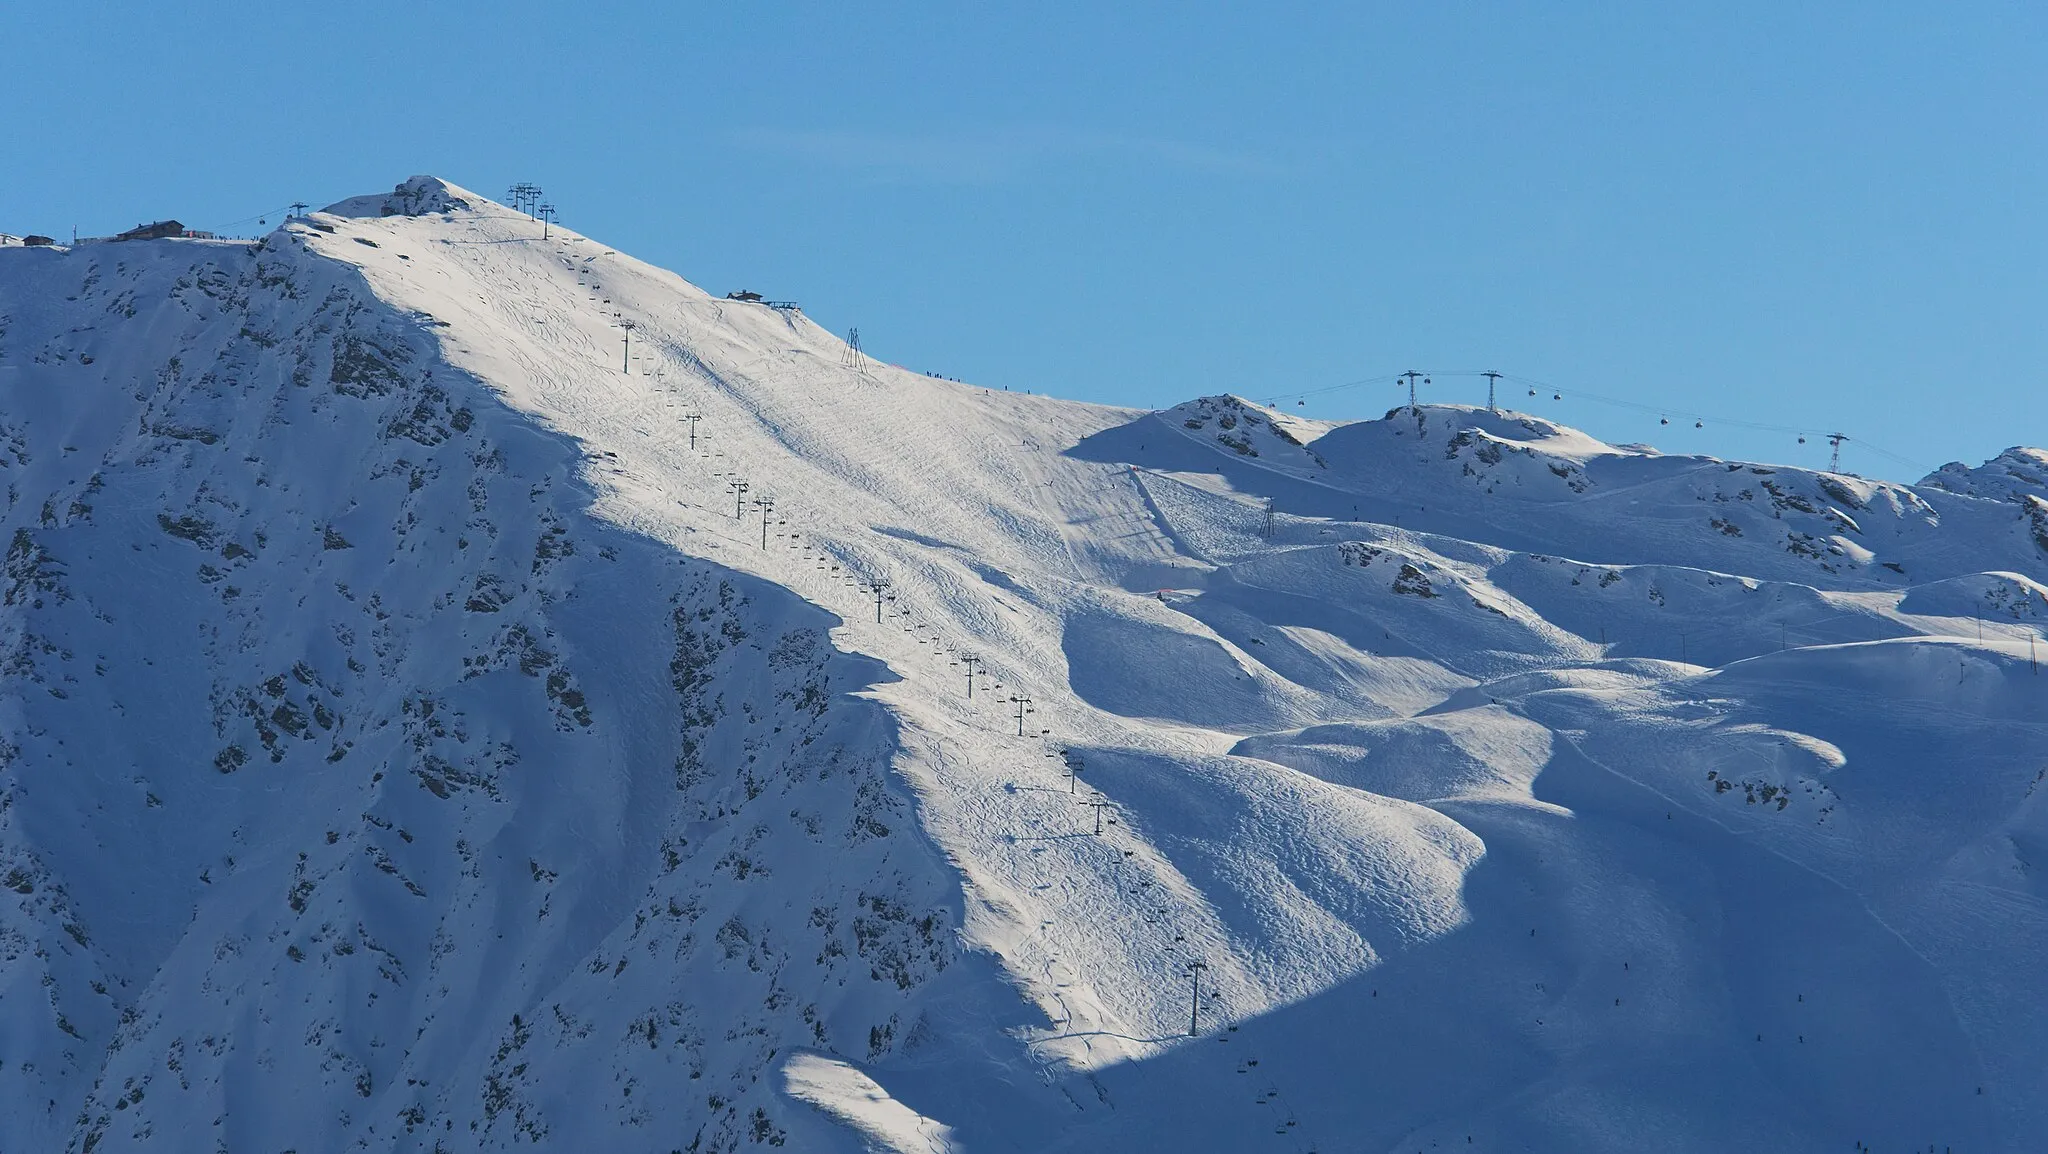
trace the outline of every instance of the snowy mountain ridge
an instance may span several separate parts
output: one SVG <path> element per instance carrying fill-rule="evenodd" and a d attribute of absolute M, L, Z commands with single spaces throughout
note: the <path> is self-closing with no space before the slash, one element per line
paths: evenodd
<path fill-rule="evenodd" d="M 0 1102 L 0 1149 L 1108 1150 L 1585 1150 L 2026 1149 L 2048 1123 L 2048 1006 L 2028 963 L 2048 941 L 2038 786 L 2048 768 L 2048 689 L 2033 665 L 2048 612 L 2048 454 L 2023 448 L 1910 485 L 1619 447 L 1525 414 L 1429 405 L 1350 425 L 1303 421 L 1227 396 L 1148 413 L 983 389 L 862 363 L 804 315 L 731 300 L 430 177 L 295 220 L 256 244 L 179 240 L 0 251 L 0 469 L 8 543 L 0 611 Z"/>

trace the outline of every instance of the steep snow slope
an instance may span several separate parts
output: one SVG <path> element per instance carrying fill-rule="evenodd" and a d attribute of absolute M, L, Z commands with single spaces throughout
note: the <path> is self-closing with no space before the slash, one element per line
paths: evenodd
<path fill-rule="evenodd" d="M 1522 414 L 1432 406 L 1334 428 L 1211 397 L 1157 415 L 1000 393 L 866 364 L 801 315 L 730 300 L 437 181 L 421 178 L 293 223 L 255 246 L 176 241 L 0 252 L 0 477 L 7 485 L 0 828 L 0 1149 L 379 1149 L 1408 1150 L 2028 1149 L 2048 1124 L 2048 1001 L 2030 982 L 2048 911 L 2032 861 L 2048 838 L 2034 794 L 2048 765 L 2048 691 L 2030 663 L 2048 607 L 2048 504 L 2026 489 L 2027 450 L 1917 486 L 1620 449 Z"/>
<path fill-rule="evenodd" d="M 374 298 L 358 271 L 279 234 L 259 249 L 162 243 L 85 249 L 8 278 L 6 415 L 18 450 L 8 464 L 6 856 L 4 1123 L 0 1148 L 461 1146 L 547 1136 L 558 1125 L 537 1101 L 604 1101 L 613 1127 L 675 1109 L 725 1145 L 764 1123 L 741 1103 L 799 1020 L 808 1041 L 887 1030 L 905 989 L 942 969 L 957 898 L 915 839 L 886 767 L 895 745 L 885 713 L 847 695 L 880 671 L 829 649 L 830 615 L 779 589 L 591 520 L 581 454 L 437 360 L 427 331 Z M 803 909 L 786 910 L 737 884 L 766 864 L 809 875 Z M 527 1039 L 552 1030 L 596 1046 L 540 1076 Z M 802 950 L 801 979 L 763 960 Z M 774 821 L 732 817 L 747 802 Z"/>

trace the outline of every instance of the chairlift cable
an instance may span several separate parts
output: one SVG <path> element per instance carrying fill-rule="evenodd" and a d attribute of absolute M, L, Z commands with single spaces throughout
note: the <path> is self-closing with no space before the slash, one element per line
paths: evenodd
<path fill-rule="evenodd" d="M 1559 386 L 1539 379 L 1503 373 L 1498 378 L 1519 385 L 1535 397 L 1538 390 L 1551 391 L 1554 400 L 1582 399 L 1656 415 L 1667 425 L 1671 416 L 1693 419 L 1697 428 L 1704 428 L 1705 423 L 1766 432 L 1789 434 L 1799 438 L 1825 436 L 1828 431 L 1813 427 L 1801 427 L 1720 416 L 1625 400 L 1583 390 Z M 1263 402 L 1273 407 L 1283 403 L 1286 397 L 1302 399 L 1375 384 L 1401 382 L 1401 373 L 1384 372 L 1317 389 L 1286 393 L 1268 398 Z M 1860 438 L 1849 438 L 1860 448 L 1898 464 L 1925 472 L 1929 467 L 1924 463 L 1884 449 Z M 1454 369 L 1429 371 L 1429 377 L 1485 377 L 1486 371 Z"/>
<path fill-rule="evenodd" d="M 213 226 L 203 230 L 210 232 L 222 232 L 237 226 L 260 220 L 266 220 L 271 216 L 283 216 L 293 205 L 289 204 L 279 208 L 262 212 L 225 224 Z"/>

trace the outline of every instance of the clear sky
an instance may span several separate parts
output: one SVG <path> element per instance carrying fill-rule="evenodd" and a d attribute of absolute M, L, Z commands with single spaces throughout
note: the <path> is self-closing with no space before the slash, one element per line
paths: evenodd
<path fill-rule="evenodd" d="M 1148 407 L 1229 390 L 1325 419 L 1379 415 L 1404 396 L 1386 378 L 1400 369 L 1495 369 L 1554 386 L 1517 403 L 1617 442 L 1824 465 L 1826 445 L 1714 419 L 1844 432 L 1915 465 L 1848 446 L 1843 467 L 1888 478 L 2048 439 L 2048 6 L 2035 3 L 1133 3 L 901 4 L 551 2 L 121 3 L 72 0 L 12 10 L 0 50 L 0 232 L 103 233 L 161 217 L 255 233 L 253 217 L 298 199 L 319 205 L 426 171 L 494 196 L 519 179 L 540 183 L 569 225 L 720 292 L 744 286 L 789 299 L 886 360 L 991 385 Z M 1483 402 L 1483 380 L 1444 375 L 1424 395 Z M 1594 395 L 1670 410 L 1671 419 L 1593 400 Z"/>

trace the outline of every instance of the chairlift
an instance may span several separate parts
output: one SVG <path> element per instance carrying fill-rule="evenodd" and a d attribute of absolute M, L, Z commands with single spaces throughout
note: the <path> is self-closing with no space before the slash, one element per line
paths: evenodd
<path fill-rule="evenodd" d="M 1553 401 L 1561 401 L 1561 393 L 1553 393 Z"/>
<path fill-rule="evenodd" d="M 1802 435 L 1797 438 L 1798 444 L 1806 444 L 1806 438 Z"/>
<path fill-rule="evenodd" d="M 1660 418 L 1660 425 L 1668 426 L 1670 422 L 1669 422 L 1668 418 Z"/>
<path fill-rule="evenodd" d="M 1703 429 L 1703 422 L 1696 419 L 1695 426 L 1696 429 Z"/>
<path fill-rule="evenodd" d="M 1528 390 L 1528 396 L 1533 397 L 1537 395 L 1536 391 L 1532 386 Z"/>

